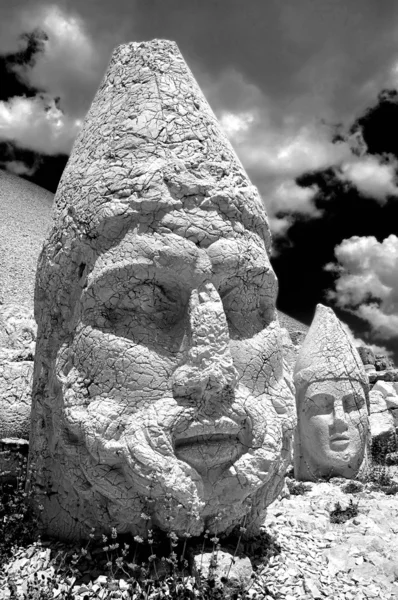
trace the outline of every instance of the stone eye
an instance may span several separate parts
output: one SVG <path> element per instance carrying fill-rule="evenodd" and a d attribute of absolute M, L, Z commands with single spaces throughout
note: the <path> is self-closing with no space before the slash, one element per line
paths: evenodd
<path fill-rule="evenodd" d="M 364 405 L 365 401 L 363 397 L 359 395 L 355 394 L 349 396 L 345 398 L 343 403 L 345 412 L 357 411 L 358 410 Z"/>

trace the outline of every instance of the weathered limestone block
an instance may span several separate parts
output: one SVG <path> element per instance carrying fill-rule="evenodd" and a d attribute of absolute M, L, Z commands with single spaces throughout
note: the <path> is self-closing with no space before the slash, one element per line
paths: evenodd
<path fill-rule="evenodd" d="M 33 359 L 35 348 L 36 326 L 32 312 L 29 308 L 12 304 L 0 306 L 0 438 L 17 438 L 28 439 L 30 428 L 31 390 L 33 374 Z"/>
<path fill-rule="evenodd" d="M 395 429 L 394 418 L 388 409 L 383 393 L 383 392 L 378 389 L 372 389 L 369 394 L 370 404 L 370 413 L 369 418 L 372 441 L 378 439 L 388 439 L 395 434 Z"/>
<path fill-rule="evenodd" d="M 398 396 L 397 392 L 398 384 L 393 382 L 388 382 L 380 380 L 375 383 L 369 394 L 370 402 L 370 427 L 372 442 L 372 454 L 374 459 L 379 462 L 384 462 L 387 456 L 397 451 L 397 440 L 396 431 L 398 423 Z"/>
<path fill-rule="evenodd" d="M 398 382 L 388 382 L 380 380 L 376 382 L 371 391 L 374 392 L 380 392 L 385 402 L 387 409 L 398 409 Z"/>
<path fill-rule="evenodd" d="M 356 348 L 362 361 L 365 367 L 370 364 L 373 368 L 376 362 L 375 355 L 372 349 L 366 346 L 361 346 Z"/>
<path fill-rule="evenodd" d="M 156 527 L 197 534 L 207 528 L 214 532 L 229 531 L 245 518 L 248 535 L 258 530 L 264 518 L 266 506 L 275 499 L 283 485 L 283 475 L 289 462 L 295 413 L 292 383 L 284 370 L 280 328 L 275 307 L 277 281 L 268 257 L 270 242 L 268 222 L 258 190 L 253 187 L 174 42 L 156 40 L 148 43 L 132 43 L 117 48 L 82 128 L 56 194 L 54 224 L 39 261 L 34 309 L 39 328 L 35 367 L 30 458 L 38 465 L 32 484 L 41 492 L 43 529 L 49 534 L 71 539 L 86 537 L 91 526 L 99 533 L 115 526 L 119 531 L 146 534 L 147 523 L 140 516 L 144 511 Z"/>
<path fill-rule="evenodd" d="M 318 303 L 313 322 L 298 356 L 294 376 L 296 395 L 298 423 L 295 435 L 294 460 L 295 478 L 302 480 L 315 480 L 320 477 L 340 477 L 353 478 L 361 476 L 366 471 L 369 437 L 369 424 L 367 407 L 368 389 L 368 380 L 360 358 L 351 340 L 332 310 Z"/>

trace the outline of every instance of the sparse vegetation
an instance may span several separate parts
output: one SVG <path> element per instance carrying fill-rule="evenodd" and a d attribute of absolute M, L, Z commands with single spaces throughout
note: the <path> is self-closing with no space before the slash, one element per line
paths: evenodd
<path fill-rule="evenodd" d="M 355 480 L 351 480 L 346 484 L 342 487 L 342 491 L 347 494 L 355 494 L 360 492 L 363 491 L 364 485 L 360 482 Z"/>
<path fill-rule="evenodd" d="M 330 513 L 330 523 L 340 524 L 344 523 L 350 519 L 354 518 L 359 515 L 358 504 L 354 503 L 352 499 L 350 499 L 350 502 L 347 508 L 343 509 L 341 506 L 340 502 L 336 502 L 335 507 Z"/>
<path fill-rule="evenodd" d="M 280 553 L 280 547 L 266 531 L 250 541 L 243 540 L 244 524 L 232 535 L 223 538 L 206 531 L 202 538 L 193 538 L 187 533 L 180 540 L 171 529 L 167 535 L 149 528 L 150 520 L 147 515 L 141 515 L 148 525 L 148 538 L 120 536 L 115 529 L 98 539 L 93 529 L 90 534 L 88 542 L 80 546 L 55 543 L 50 540 L 42 542 L 37 535 L 37 521 L 31 507 L 32 494 L 25 492 L 26 472 L 26 458 L 21 456 L 16 479 L 7 481 L 5 472 L 0 475 L 0 568 L 10 561 L 26 558 L 30 559 L 46 550 L 50 550 L 50 561 L 44 570 L 33 569 L 21 585 L 20 575 L 10 570 L 1 582 L 3 586 L 1 599 L 20 600 L 51 600 L 56 597 L 60 600 L 128 598 L 139 600 L 187 599 L 206 600 L 234 600 L 252 598 L 255 578 L 247 585 L 229 581 L 230 571 L 235 560 L 241 553 L 257 558 L 257 564 L 266 562 L 270 557 Z M 231 554 L 231 566 L 226 576 L 219 580 L 215 576 L 218 552 L 222 548 Z M 193 569 L 193 554 L 212 552 L 212 568 L 207 575 Z"/>
<path fill-rule="evenodd" d="M 287 478 L 286 477 L 286 481 L 289 492 L 292 495 L 303 495 L 311 489 L 311 486 L 308 485 L 301 481 L 297 481 L 293 479 Z"/>

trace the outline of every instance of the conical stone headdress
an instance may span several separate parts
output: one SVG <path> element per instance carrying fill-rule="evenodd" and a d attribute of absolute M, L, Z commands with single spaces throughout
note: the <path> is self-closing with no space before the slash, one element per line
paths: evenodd
<path fill-rule="evenodd" d="M 356 380 L 368 388 L 368 379 L 360 357 L 354 345 L 347 332 L 331 308 L 318 303 L 313 321 L 298 355 L 294 371 L 294 382 L 298 391 L 303 385 L 318 381 L 342 379 Z"/>
<path fill-rule="evenodd" d="M 115 49 L 106 73 L 85 120 L 60 183 L 56 199 L 56 218 L 67 222 L 65 211 L 75 221 L 89 228 L 91 235 L 96 235 L 100 218 L 121 215 L 139 215 L 140 222 L 170 210 L 215 209 L 229 220 L 237 221 L 248 229 L 258 231 L 269 247 L 270 239 L 267 218 L 257 189 L 252 185 L 233 149 L 175 43 L 167 40 L 154 40 L 150 42 L 124 44 Z"/>
<path fill-rule="evenodd" d="M 176 43 L 166 40 L 121 45 L 114 51 L 106 73 L 83 124 L 60 182 L 55 198 L 54 225 L 39 262 L 35 297 L 53 313 L 53 319 L 65 328 L 71 316 L 71 282 L 79 282 L 83 274 L 89 273 L 97 255 L 103 252 L 135 226 L 140 233 L 166 232 L 179 234 L 199 244 L 208 245 L 219 238 L 220 221 L 226 221 L 236 236 L 245 231 L 257 235 L 269 253 L 271 242 L 267 216 L 258 191 L 251 183 L 243 167 L 178 49 Z M 206 230 L 194 225 L 192 215 L 201 210 L 208 215 Z"/>

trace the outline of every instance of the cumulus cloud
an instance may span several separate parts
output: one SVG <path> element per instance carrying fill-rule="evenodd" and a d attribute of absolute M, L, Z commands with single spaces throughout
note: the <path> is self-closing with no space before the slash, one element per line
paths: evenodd
<path fill-rule="evenodd" d="M 365 196 L 373 198 L 381 203 L 386 202 L 389 196 L 398 196 L 398 188 L 396 185 L 396 175 L 398 164 L 396 160 L 390 159 L 384 159 L 374 156 L 361 156 L 363 157 L 345 162 L 342 166 L 340 178 L 349 181 L 357 188 L 359 192 Z"/>
<path fill-rule="evenodd" d="M 345 330 L 356 348 L 365 346 L 370 348 L 377 355 L 393 356 L 393 352 L 389 349 L 382 345 L 372 343 L 370 341 L 357 336 L 355 334 L 349 326 L 341 320 L 341 325 Z"/>
<path fill-rule="evenodd" d="M 33 9 L 27 9 L 21 13 L 20 19 L 23 27 L 27 31 L 38 28 L 45 33 L 48 39 L 43 42 L 44 50 L 37 56 L 33 66 L 14 66 L 15 71 L 32 86 L 45 90 L 48 94 L 61 99 L 63 109 L 70 115 L 79 118 L 83 117 L 98 86 L 109 56 L 92 38 L 86 28 L 83 19 L 75 13 L 66 12 L 56 5 L 48 5 Z"/>
<path fill-rule="evenodd" d="M 9 32 L 3 31 L 4 23 L 0 26 L 0 30 L 3 34 L 1 46 L 2 52 L 14 52 L 22 47 L 23 41 L 22 34 L 39 30 L 45 33 L 41 51 L 35 55 L 35 59 L 30 65 L 10 64 L 9 68 L 20 78 L 31 86 L 45 91 L 34 97 L 15 97 L 0 103 L 0 140 L 10 141 L 20 147 L 45 154 L 69 153 L 91 101 L 97 88 L 109 57 L 108 48 L 97 44 L 86 29 L 84 22 L 76 13 L 67 12 L 54 4 L 40 5 L 21 6 L 8 20 Z M 32 167 L 7 163 L 7 168 L 21 174 L 31 172 Z"/>
<path fill-rule="evenodd" d="M 355 314 L 370 325 L 372 334 L 381 339 L 387 340 L 398 337 L 398 237 L 392 234 L 380 242 L 374 236 L 354 236 L 345 240 L 335 248 L 335 254 L 338 264 L 328 264 L 325 268 L 336 273 L 335 289 L 329 291 L 328 297 L 339 307 Z"/>
<path fill-rule="evenodd" d="M 245 111 L 227 110 L 216 105 L 216 112 L 221 124 L 253 181 L 259 188 L 269 215 L 271 228 L 275 236 L 285 236 L 294 219 L 284 213 L 300 214 L 310 218 L 319 218 L 322 214 L 313 201 L 318 191 L 316 186 L 305 188 L 296 184 L 296 178 L 306 172 L 341 164 L 346 160 L 353 156 L 350 146 L 347 142 L 332 143 L 330 128 L 320 123 L 311 122 L 304 124 L 298 119 L 290 115 L 281 120 L 275 119 L 272 108 L 267 106 L 267 99 L 261 96 L 260 90 L 255 91 L 253 84 L 249 84 L 234 73 L 234 89 L 239 88 L 239 95 L 245 98 Z M 211 93 L 219 102 L 224 94 L 219 90 L 218 97 L 213 86 Z M 227 87 L 231 89 L 231 80 L 227 80 Z M 220 86 L 226 84 L 226 79 L 220 82 Z M 242 93 L 247 86 L 247 94 Z"/>
<path fill-rule="evenodd" d="M 30 176 L 34 174 L 37 168 L 37 164 L 34 164 L 30 167 L 23 162 L 18 160 L 11 160 L 13 161 L 4 162 L 0 163 L 0 165 L 5 167 L 9 171 L 17 175 L 25 175 Z"/>
<path fill-rule="evenodd" d="M 51 97 L 37 96 L 33 98 L 15 97 L 6 102 L 0 102 L 0 139 L 13 142 L 20 147 L 47 154 L 69 153 L 76 135 L 81 125 L 81 120 L 67 116 L 57 107 L 55 102 Z"/>

